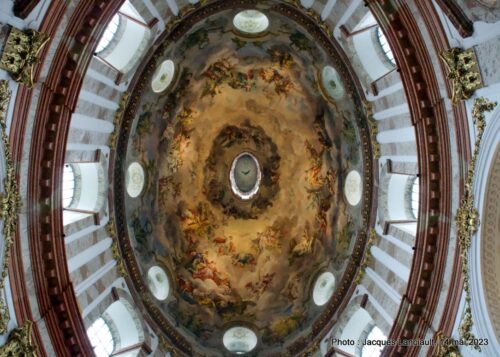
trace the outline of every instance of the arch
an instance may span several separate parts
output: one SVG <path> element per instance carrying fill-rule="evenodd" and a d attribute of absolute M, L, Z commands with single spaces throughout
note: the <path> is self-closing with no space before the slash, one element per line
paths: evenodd
<path fill-rule="evenodd" d="M 99 162 L 85 162 L 81 163 L 65 163 L 63 171 L 63 183 L 62 187 L 63 193 L 63 217 L 64 225 L 66 225 L 99 212 L 104 202 L 107 188 L 105 181 L 105 172 L 102 166 Z M 72 178 L 68 167 L 72 169 Z M 71 178 L 73 182 L 71 190 L 70 188 Z M 72 193 L 71 202 L 69 199 L 71 192 Z M 65 195 L 67 192 L 67 198 Z"/>
<path fill-rule="evenodd" d="M 388 220 L 414 220 L 415 218 L 410 210 L 411 205 L 410 201 L 412 197 L 411 190 L 413 188 L 414 176 L 398 174 L 390 174 L 388 182 L 387 194 Z"/>
<path fill-rule="evenodd" d="M 117 14 L 116 13 L 108 24 L 104 33 L 100 39 L 97 46 L 96 50 L 96 54 L 98 54 L 106 50 L 115 36 L 119 28 L 121 23 L 121 19 L 119 15 Z"/>
<path fill-rule="evenodd" d="M 472 311 L 474 319 L 474 326 L 477 331 L 476 335 L 489 340 L 488 346 L 481 346 L 485 356 L 495 356 L 500 349 L 500 315 L 498 311 L 499 302 L 498 295 L 499 290 L 497 268 L 498 255 L 494 253 L 498 251 L 498 224 L 499 210 L 497 200 L 499 189 L 498 181 L 500 176 L 500 108 L 497 107 L 490 117 L 482 138 L 481 147 L 477 160 L 476 177 L 474 184 L 474 190 L 475 204 L 480 214 L 480 223 L 476 234 L 472 242 L 470 254 L 470 273 L 472 304 Z M 457 314 L 457 321 L 461 315 Z"/>
<path fill-rule="evenodd" d="M 410 207 L 413 215 L 416 220 L 418 217 L 419 205 L 420 197 L 419 199 L 420 187 L 420 181 L 417 175 L 412 180 L 411 184 L 410 199 Z"/>
<path fill-rule="evenodd" d="M 144 330 L 140 319 L 129 301 L 125 299 L 118 299 L 106 308 L 100 317 L 97 318 L 87 330 L 87 334 L 92 344 L 96 357 L 107 357 L 121 351 L 128 351 L 127 356 L 131 357 L 139 355 L 140 351 L 144 349 Z M 149 352 L 149 346 L 145 348 Z"/>
<path fill-rule="evenodd" d="M 384 34 L 378 25 L 373 27 L 369 27 L 366 31 L 361 31 L 352 36 L 353 46 L 364 69 L 371 79 L 374 81 L 380 78 L 392 70 L 395 67 L 394 56 L 387 40 Z M 365 24 L 373 23 L 376 24 L 376 21 L 371 13 L 361 21 Z"/>
<path fill-rule="evenodd" d="M 395 59 L 389 44 L 385 35 L 380 27 L 381 26 L 377 26 L 376 30 L 378 42 L 384 53 L 387 60 L 394 66 L 396 65 Z"/>
<path fill-rule="evenodd" d="M 121 73 L 126 73 L 135 66 L 136 62 L 141 58 L 151 37 L 151 32 L 144 20 L 130 2 L 126 0 L 109 23 L 103 35 L 99 41 L 95 55 L 105 63 Z"/>
<path fill-rule="evenodd" d="M 361 357 L 376 357 L 380 356 L 383 349 L 383 345 L 379 344 L 380 345 L 374 344 L 364 344 L 361 349 L 361 354 L 360 352 Z M 377 325 L 373 324 L 363 340 L 370 341 L 382 341 L 387 339 L 387 337 Z"/>
<path fill-rule="evenodd" d="M 62 188 L 63 204 L 63 208 L 70 207 L 74 199 L 75 189 L 75 175 L 74 170 L 71 164 L 65 164 L 63 170 L 63 181 Z"/>
<path fill-rule="evenodd" d="M 87 329 L 87 334 L 94 350 L 96 357 L 108 357 L 115 349 L 115 342 L 109 325 L 104 318 L 100 317 Z"/>
<path fill-rule="evenodd" d="M 136 309 L 134 307 L 135 303 L 132 297 L 128 291 L 120 288 L 114 287 L 112 292 L 117 302 L 121 302 L 125 306 L 132 317 L 134 321 L 135 327 L 137 329 L 139 337 L 139 342 L 141 342 L 147 346 L 148 349 L 152 343 L 152 339 L 151 330 L 146 324 L 144 320 L 139 318 L 137 315 Z M 124 347 L 122 343 L 122 348 Z"/>

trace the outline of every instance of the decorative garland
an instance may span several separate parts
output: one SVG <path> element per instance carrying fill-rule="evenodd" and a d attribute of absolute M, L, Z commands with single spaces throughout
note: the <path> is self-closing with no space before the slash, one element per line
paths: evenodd
<path fill-rule="evenodd" d="M 7 80 L 0 80 L 0 122 L 2 143 L 4 148 L 5 166 L 4 192 L 0 194 L 0 218 L 3 219 L 3 234 L 4 244 L 3 255 L 4 259 L 0 276 L 0 334 L 7 332 L 7 324 L 10 319 L 9 311 L 2 292 L 5 287 L 5 280 L 8 275 L 8 271 L 10 260 L 10 253 L 17 227 L 17 218 L 21 205 L 21 200 L 16 179 L 15 169 L 9 139 L 7 132 L 7 125 L 5 115 L 11 95 Z"/>
<path fill-rule="evenodd" d="M 477 131 L 475 143 L 467 175 L 463 197 L 457 210 L 455 219 L 457 227 L 457 237 L 459 241 L 462 270 L 463 288 L 465 292 L 465 307 L 461 318 L 461 322 L 459 328 L 459 334 L 461 341 L 479 351 L 481 351 L 476 338 L 472 331 L 473 322 L 471 304 L 471 290 L 469 278 L 469 261 L 468 256 L 473 236 L 477 230 L 479 223 L 479 214 L 474 204 L 473 192 L 474 176 L 477 158 L 479 153 L 482 136 L 486 125 L 485 117 L 484 113 L 492 111 L 498 104 L 481 97 L 474 100 L 472 111 L 472 118 Z"/>
<path fill-rule="evenodd" d="M 368 240 L 366 244 L 365 253 L 360 263 L 360 266 L 358 272 L 356 276 L 355 281 L 356 284 L 360 284 L 365 274 L 366 267 L 367 267 L 372 257 L 371 251 L 371 247 L 372 247 L 375 241 L 376 236 L 377 236 L 375 229 L 372 228 L 371 230 L 370 228 Z"/>
<path fill-rule="evenodd" d="M 108 139 L 108 144 L 111 149 L 114 150 L 116 145 L 116 142 L 119 131 L 121 120 L 126 107 L 126 104 L 131 94 L 127 91 L 123 93 L 121 99 L 120 97 L 119 105 L 115 113 L 113 120 L 114 130 L 110 135 Z"/>
<path fill-rule="evenodd" d="M 373 158 L 376 160 L 380 159 L 381 153 L 380 143 L 377 141 L 378 127 L 376 122 L 373 116 L 373 108 L 372 103 L 364 99 L 362 103 L 366 113 L 366 121 L 368 125 L 369 129 L 373 155 Z"/>

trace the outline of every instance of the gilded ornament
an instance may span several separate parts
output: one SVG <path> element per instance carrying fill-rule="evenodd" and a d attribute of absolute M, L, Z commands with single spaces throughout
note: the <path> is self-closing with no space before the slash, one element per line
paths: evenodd
<path fill-rule="evenodd" d="M 376 235 L 377 237 L 376 231 L 372 228 L 370 231 L 368 240 L 366 244 L 365 253 L 361 261 L 359 269 L 357 274 L 354 280 L 356 284 L 360 284 L 364 276 L 366 268 L 368 265 L 371 259 L 371 248 L 373 245 L 375 241 Z"/>
<path fill-rule="evenodd" d="M 108 139 L 108 144 L 111 149 L 114 149 L 116 142 L 116 138 L 118 137 L 121 119 L 126 107 L 126 104 L 130 96 L 130 92 L 124 92 L 121 98 L 120 97 L 119 105 L 115 113 L 113 120 L 114 130 L 110 135 Z"/>
<path fill-rule="evenodd" d="M 8 135 L 5 115 L 11 94 L 6 80 L 0 80 L 0 122 L 2 142 L 4 150 L 5 164 L 4 192 L 0 194 L 0 219 L 3 219 L 3 228 L 4 250 L 3 254 L 4 258 L 0 280 L 0 334 L 6 333 L 7 325 L 10 318 L 9 312 L 2 291 L 5 287 L 5 280 L 8 275 L 8 270 L 10 259 L 10 252 L 17 226 L 17 218 L 21 205 L 21 199 L 16 178 L 15 167 L 13 159 Z"/>
<path fill-rule="evenodd" d="M 29 88 L 33 88 L 33 72 L 34 66 L 38 63 L 41 50 L 47 44 L 50 39 L 49 35 L 30 29 L 23 31 L 13 27 L 10 32 L 6 42 L 0 62 L 0 68 L 9 72 L 16 81 L 21 83 Z"/>
<path fill-rule="evenodd" d="M 113 259 L 116 261 L 117 272 L 118 270 L 119 275 L 123 277 L 127 277 L 128 275 L 127 271 L 126 269 L 121 255 L 117 244 L 114 240 L 111 246 L 112 254 Z"/>
<path fill-rule="evenodd" d="M 482 349 L 473 341 L 477 340 L 472 332 L 473 321 L 471 303 L 471 290 L 469 278 L 469 263 L 468 254 L 472 241 L 472 237 L 475 233 L 479 224 L 479 213 L 475 207 L 473 194 L 474 176 L 477 158 L 479 153 L 482 136 L 486 125 L 485 117 L 484 113 L 493 110 L 497 104 L 496 102 L 491 102 L 481 96 L 475 100 L 472 111 L 472 116 L 477 133 L 473 151 L 467 174 L 464 192 L 459 208 L 457 210 L 455 219 L 457 227 L 457 238 L 459 242 L 462 267 L 463 288 L 465 292 L 465 306 L 463 311 L 459 328 L 459 335 L 462 341 L 467 345 L 471 346 L 475 349 L 480 351 Z"/>
<path fill-rule="evenodd" d="M 452 83 L 452 100 L 453 104 L 457 104 L 462 100 L 469 99 L 474 93 L 474 91 L 482 86 L 481 76 L 474 51 L 471 49 L 452 48 L 446 51 L 441 51 L 440 56 L 447 68 L 448 73 L 447 77 Z"/>
<path fill-rule="evenodd" d="M 176 357 L 177 356 L 177 352 L 175 350 L 173 346 L 164 336 L 160 335 L 159 338 L 159 345 L 161 349 L 165 352 L 169 352 L 170 353 L 172 357 Z"/>
<path fill-rule="evenodd" d="M 454 340 L 445 335 L 441 330 L 436 335 L 435 341 L 436 345 L 435 353 L 434 357 L 462 357 L 458 349 L 457 345 L 453 343 Z"/>
<path fill-rule="evenodd" d="M 376 160 L 380 158 L 381 152 L 380 145 L 376 138 L 378 133 L 378 127 L 376 122 L 373 117 L 373 111 L 371 103 L 367 101 L 363 101 L 362 103 L 366 113 L 367 122 L 369 129 L 372 148 L 373 154 L 373 158 Z"/>
<path fill-rule="evenodd" d="M 4 346 L 0 347 L 0 357 L 36 357 L 37 355 L 36 351 L 31 339 L 32 329 L 32 321 L 26 320 L 22 327 L 15 328 L 10 334 L 7 342 Z"/>

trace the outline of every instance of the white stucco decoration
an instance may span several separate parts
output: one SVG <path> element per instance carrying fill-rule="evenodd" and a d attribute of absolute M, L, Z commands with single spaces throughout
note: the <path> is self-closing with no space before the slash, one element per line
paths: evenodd
<path fill-rule="evenodd" d="M 162 62 L 153 75 L 152 80 L 151 86 L 153 91 L 157 93 L 160 93 L 166 90 L 172 82 L 175 74 L 175 63 L 171 60 L 167 60 Z"/>
<path fill-rule="evenodd" d="M 134 162 L 128 166 L 125 182 L 128 195 L 133 198 L 139 196 L 142 191 L 144 184 L 145 180 L 145 176 L 144 171 L 141 165 L 136 162 Z"/>
<path fill-rule="evenodd" d="M 168 296 L 170 288 L 169 285 L 169 281 L 166 273 L 160 266 L 154 266 L 149 269 L 147 274 L 148 286 L 151 292 L 156 299 L 161 300 L 165 300 Z"/>
<path fill-rule="evenodd" d="M 223 337 L 223 343 L 227 350 L 234 353 L 239 354 L 243 354 L 252 351 L 256 347 L 257 343 L 257 336 L 253 331 L 248 328 L 240 326 L 236 326 L 231 328 L 226 331 Z"/>
<path fill-rule="evenodd" d="M 322 71 L 321 75 L 321 79 L 322 85 L 328 96 L 334 99 L 341 99 L 345 94 L 345 89 L 337 71 L 333 67 L 329 66 L 325 66 Z"/>
<path fill-rule="evenodd" d="M 233 25 L 240 31 L 244 33 L 255 35 L 264 32 L 268 28 L 269 24 L 269 20 L 266 15 L 261 12 L 257 10 L 245 10 L 240 12 L 234 17 L 233 21 Z"/>
<path fill-rule="evenodd" d="M 346 198 L 348 202 L 351 206 L 356 206 L 360 202 L 362 195 L 362 180 L 360 175 L 358 171 L 352 170 L 347 176 L 345 182 L 344 189 L 344 193 Z"/>
<path fill-rule="evenodd" d="M 314 286 L 313 291 L 313 300 L 316 305 L 321 306 L 327 303 L 333 294 L 335 289 L 335 279 L 334 275 L 330 272 L 323 272 L 317 279 Z"/>

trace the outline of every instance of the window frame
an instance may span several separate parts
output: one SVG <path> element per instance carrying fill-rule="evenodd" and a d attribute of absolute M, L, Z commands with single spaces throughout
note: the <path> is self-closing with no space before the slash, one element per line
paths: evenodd
<path fill-rule="evenodd" d="M 106 28 L 103 34 L 99 39 L 96 49 L 94 53 L 97 56 L 102 57 L 101 54 L 106 51 L 110 47 L 120 28 L 123 24 L 123 20 L 122 20 L 120 12 L 116 12 L 106 26 Z M 104 45 L 102 45 L 103 40 L 108 42 Z M 113 26 L 113 29 L 110 27 Z"/>
<path fill-rule="evenodd" d="M 385 58 L 391 65 L 395 67 L 396 63 L 394 55 L 386 37 L 380 26 L 377 26 L 375 31 L 377 36 L 378 43 L 384 54 Z"/>
<path fill-rule="evenodd" d="M 418 175 L 417 177 L 416 175 L 411 184 L 410 201 L 410 205 L 411 211 L 415 219 L 418 219 L 418 215 L 420 200 L 419 202 L 420 194 L 420 181 Z"/>
<path fill-rule="evenodd" d="M 62 191 L 62 205 L 63 209 L 67 209 L 72 207 L 74 203 L 75 199 L 75 192 L 77 184 L 76 181 L 75 169 L 71 164 L 65 163 L 63 167 L 62 184 L 61 193 Z M 68 187 L 70 182 L 73 186 Z M 72 194 L 67 194 L 70 190 Z M 68 176 L 71 175 L 71 177 Z"/>
<path fill-rule="evenodd" d="M 384 344 L 379 346 L 375 345 L 362 345 L 360 355 L 362 357 L 375 357 L 374 353 L 378 352 L 378 356 L 380 356 L 385 346 Z M 367 334 L 365 340 L 380 340 L 382 339 L 387 340 L 387 336 L 385 336 L 382 330 L 375 324 L 373 324 Z M 372 335 L 376 333 L 376 336 Z"/>
<path fill-rule="evenodd" d="M 108 357 L 112 355 L 115 350 L 116 346 L 116 342 L 109 325 L 104 318 L 101 316 L 93 322 L 86 332 L 93 349 L 94 353 L 97 357 Z M 100 324 L 100 326 L 96 326 L 96 324 Z M 102 350 L 95 350 L 99 348 Z M 104 341 L 103 337 L 106 338 Z"/>

